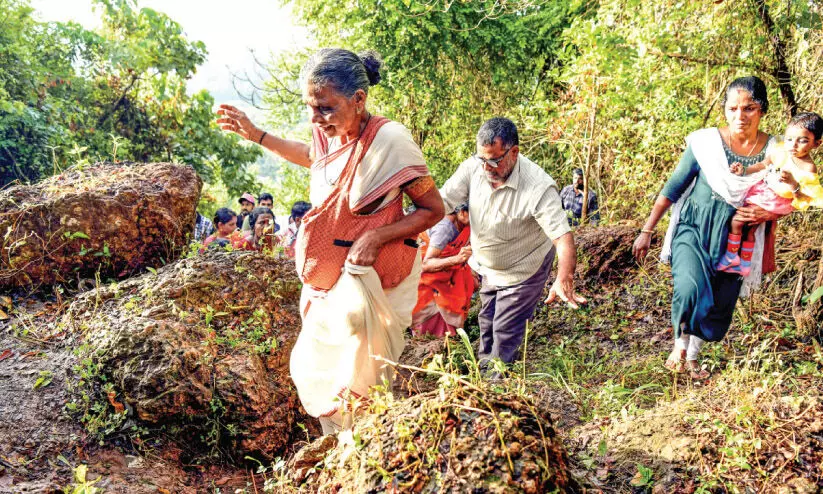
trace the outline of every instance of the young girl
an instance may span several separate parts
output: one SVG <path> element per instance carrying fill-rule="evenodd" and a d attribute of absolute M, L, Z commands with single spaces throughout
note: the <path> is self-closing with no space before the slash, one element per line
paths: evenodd
<path fill-rule="evenodd" d="M 810 206 L 823 207 L 823 189 L 820 185 L 816 167 L 810 155 L 811 151 L 820 145 L 823 132 L 823 119 L 815 113 L 801 113 L 792 118 L 787 126 L 784 144 L 770 151 L 764 160 L 745 169 L 740 163 L 733 163 L 730 168 L 731 172 L 738 175 L 749 175 L 768 170 L 763 180 L 751 187 L 746 196 L 746 204 L 753 204 L 776 214 L 787 215 L 796 209 L 805 209 Z M 747 228 L 745 240 L 741 243 L 744 227 L 748 226 L 738 213 L 732 219 L 726 253 L 716 267 L 717 270 L 747 276 L 751 268 L 751 260 L 754 247 L 754 228 Z"/>

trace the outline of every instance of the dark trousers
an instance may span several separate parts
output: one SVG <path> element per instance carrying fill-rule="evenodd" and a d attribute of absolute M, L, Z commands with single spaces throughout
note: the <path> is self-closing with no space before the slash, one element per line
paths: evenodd
<path fill-rule="evenodd" d="M 526 323 L 533 315 L 537 305 L 541 298 L 550 273 L 556 250 L 552 248 L 536 273 L 526 280 L 516 285 L 501 287 L 489 284 L 484 276 L 481 286 L 480 295 L 482 306 L 478 316 L 480 329 L 479 358 L 483 360 L 498 358 L 507 363 L 515 362 L 517 353 L 525 334 Z"/>

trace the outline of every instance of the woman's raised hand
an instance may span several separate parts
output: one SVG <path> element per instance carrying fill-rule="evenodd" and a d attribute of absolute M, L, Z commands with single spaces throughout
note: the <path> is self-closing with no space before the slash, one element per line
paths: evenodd
<path fill-rule="evenodd" d="M 248 140 L 254 140 L 259 139 L 260 132 L 244 112 L 231 105 L 225 104 L 220 104 L 217 114 L 223 116 L 216 121 L 221 129 L 233 132 Z"/>

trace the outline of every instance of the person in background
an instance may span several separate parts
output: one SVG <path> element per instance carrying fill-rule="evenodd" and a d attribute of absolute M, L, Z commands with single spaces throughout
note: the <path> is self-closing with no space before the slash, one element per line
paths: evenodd
<path fill-rule="evenodd" d="M 478 316 L 481 333 L 478 352 L 482 366 L 487 367 L 490 360 L 499 359 L 508 364 L 515 360 L 524 337 L 527 321 L 531 318 L 542 295 L 556 254 L 558 258 L 558 272 L 545 303 L 550 303 L 559 298 L 575 309 L 587 300 L 576 294 L 574 288 L 574 273 L 576 262 L 576 249 L 573 236 L 564 213 L 555 181 L 538 165 L 519 153 L 519 139 L 516 126 L 511 120 L 497 117 L 486 121 L 479 129 L 476 139 L 476 153 L 462 163 L 440 190 L 447 209 L 451 210 L 468 201 L 471 223 L 470 239 L 473 259 L 482 278 L 480 293 L 482 307 Z"/>
<path fill-rule="evenodd" d="M 271 209 L 273 206 L 273 196 L 269 193 L 265 192 L 260 194 L 258 198 L 258 207 L 265 207 Z"/>
<path fill-rule="evenodd" d="M 302 218 L 312 207 L 309 202 L 302 201 L 298 201 L 293 204 L 288 221 L 288 225 L 284 233 L 282 243 L 286 256 L 290 258 L 294 258 L 295 254 L 294 248 Z"/>
<path fill-rule="evenodd" d="M 259 195 L 257 202 L 257 207 L 267 208 L 271 209 L 273 206 L 273 196 L 269 193 L 264 192 Z M 252 225 L 250 221 L 249 215 L 247 215 L 242 222 L 241 231 L 248 232 L 252 231 Z"/>
<path fill-rule="evenodd" d="M 238 228 L 245 224 L 248 216 L 255 207 L 256 202 L 254 196 L 247 192 L 240 197 L 238 201 L 241 207 L 241 211 L 238 216 L 237 220 Z"/>
<path fill-rule="evenodd" d="M 193 240 L 196 242 L 201 242 L 204 240 L 214 232 L 214 225 L 212 221 L 202 215 L 198 212 L 196 212 L 196 217 L 194 230 L 193 235 Z"/>
<path fill-rule="evenodd" d="M 216 211 L 213 222 L 216 227 L 215 233 L 206 238 L 200 251 L 202 252 L 208 247 L 213 244 L 220 247 L 231 246 L 235 249 L 252 250 L 254 245 L 248 242 L 243 234 L 237 230 L 237 214 L 229 208 L 221 208 Z"/>
<path fill-rule="evenodd" d="M 456 328 L 462 328 L 469 310 L 473 293 L 477 286 L 473 273 L 467 262 L 471 255 L 469 217 L 469 207 L 467 203 L 463 203 L 426 232 L 421 233 L 419 237 L 423 262 L 423 272 L 418 288 L 418 301 L 413 311 L 412 328 L 417 335 L 431 335 L 437 337 L 456 334 Z"/>
<path fill-rule="evenodd" d="M 564 210 L 567 211 L 569 226 L 579 226 L 582 217 L 583 203 L 583 190 L 584 186 L 583 171 L 581 168 L 575 168 L 573 172 L 572 184 L 565 186 L 561 191 L 560 196 Z M 596 226 L 600 219 L 600 214 L 598 210 L 598 202 L 596 193 L 589 188 L 588 195 L 587 221 Z"/>
<path fill-rule="evenodd" d="M 267 207 L 257 207 L 249 214 L 248 219 L 250 223 L 250 230 L 246 234 L 247 241 L 257 250 L 272 250 L 279 240 L 275 238 L 275 234 L 279 228 L 275 221 L 275 216 L 272 210 Z"/>

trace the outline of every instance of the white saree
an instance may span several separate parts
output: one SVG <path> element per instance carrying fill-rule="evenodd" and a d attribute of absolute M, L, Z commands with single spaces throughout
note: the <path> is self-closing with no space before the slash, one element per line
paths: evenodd
<path fill-rule="evenodd" d="M 415 263 L 410 274 L 394 288 L 383 289 L 378 275 L 373 267 L 356 266 L 347 262 L 337 283 L 328 291 L 318 291 L 304 284 L 301 300 L 302 329 L 291 355 L 290 370 L 303 406 L 310 415 L 320 417 L 325 434 L 347 424 L 347 400 L 367 397 L 371 387 L 383 383 L 391 384 L 393 371 L 377 358 L 382 357 L 396 362 L 404 347 L 404 331 L 411 325 L 412 312 L 417 300 L 417 288 L 422 270 L 420 256 L 415 256 Z M 394 122 L 388 122 L 380 128 L 360 163 L 349 196 L 350 208 L 355 211 L 383 197 L 379 209 L 390 203 L 402 192 L 400 187 L 411 180 L 429 174 L 420 150 L 405 127 Z M 340 146 L 334 141 L 319 143 L 331 156 L 327 163 L 321 159 L 312 167 L 310 197 L 313 204 L 322 204 L 332 190 L 350 154 L 356 142 Z M 316 134 L 314 146 L 319 146 Z"/>

